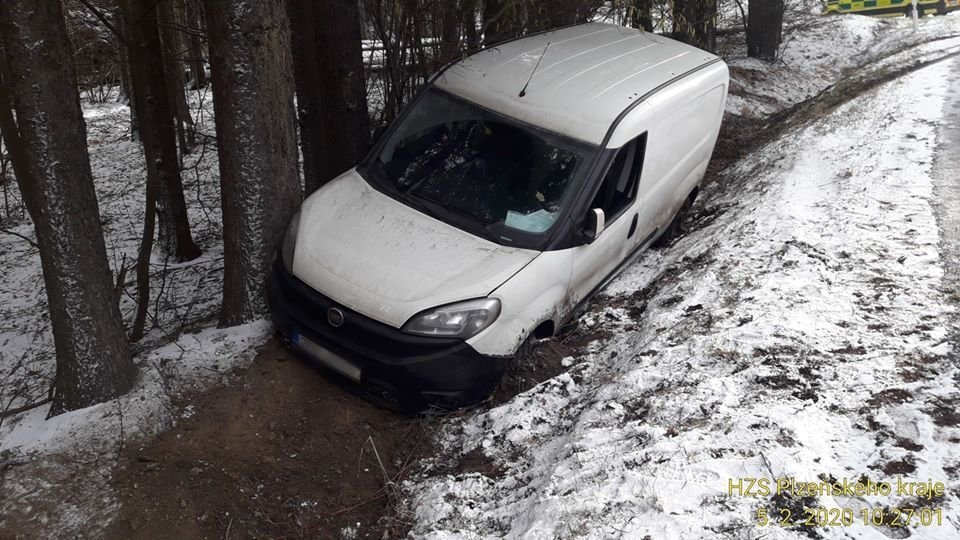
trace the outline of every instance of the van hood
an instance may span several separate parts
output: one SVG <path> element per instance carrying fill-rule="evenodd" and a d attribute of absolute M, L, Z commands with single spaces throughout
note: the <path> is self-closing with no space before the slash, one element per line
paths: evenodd
<path fill-rule="evenodd" d="M 355 170 L 350 170 L 310 196 L 302 205 L 292 273 L 298 278 L 327 297 L 355 311 L 396 328 L 400 327 L 414 315 L 430 308 L 458 301 L 486 296 L 539 255 L 536 251 L 504 247 L 444 223 L 373 189 Z"/>

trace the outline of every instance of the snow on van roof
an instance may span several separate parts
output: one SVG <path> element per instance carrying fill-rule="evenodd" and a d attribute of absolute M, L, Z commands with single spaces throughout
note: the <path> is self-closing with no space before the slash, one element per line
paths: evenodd
<path fill-rule="evenodd" d="M 610 125 L 632 102 L 677 77 L 718 58 L 700 49 L 654 34 L 611 24 L 589 23 L 555 30 L 490 47 L 459 61 L 438 76 L 434 82 L 435 86 L 490 109 L 537 126 L 593 144 L 601 144 Z M 523 97 L 519 94 L 529 78 L 530 82 Z M 539 60 L 540 64 L 530 77 Z"/>

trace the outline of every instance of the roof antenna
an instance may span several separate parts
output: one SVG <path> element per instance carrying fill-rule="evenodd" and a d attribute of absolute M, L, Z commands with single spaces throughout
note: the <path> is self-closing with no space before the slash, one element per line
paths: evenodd
<path fill-rule="evenodd" d="M 519 97 L 523 98 L 526 94 L 526 90 L 541 62 L 551 42 L 548 41 L 541 54 L 526 83 L 520 92 Z"/>

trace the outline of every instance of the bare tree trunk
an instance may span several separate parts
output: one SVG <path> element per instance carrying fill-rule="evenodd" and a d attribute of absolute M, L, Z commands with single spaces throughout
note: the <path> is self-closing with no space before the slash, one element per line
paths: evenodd
<path fill-rule="evenodd" d="M 529 18 L 529 30 L 534 31 L 541 31 L 583 22 L 581 13 L 586 13 L 586 3 L 580 0 L 540 0 L 528 8 Z"/>
<path fill-rule="evenodd" d="M 518 2 L 514 0 L 485 0 L 483 11 L 483 42 L 485 47 L 520 35 L 522 31 L 522 22 L 518 12 Z"/>
<path fill-rule="evenodd" d="M 674 37 L 687 43 L 705 50 L 712 52 L 716 50 L 716 34 L 717 0 L 673 0 Z"/>
<path fill-rule="evenodd" d="M 139 120 L 137 115 L 136 100 L 133 90 L 132 78 L 129 80 L 130 84 L 130 90 L 128 94 L 128 106 L 130 113 L 130 140 L 135 142 L 140 141 L 139 131 L 140 133 Z"/>
<path fill-rule="evenodd" d="M 203 29 L 202 18 L 199 7 L 195 5 L 198 0 L 177 0 L 179 7 L 185 18 L 189 29 L 189 42 L 190 48 L 189 55 L 192 77 L 191 89 L 196 90 L 205 88 L 207 84 L 206 71 L 205 71 L 202 40 L 199 34 Z"/>
<path fill-rule="evenodd" d="M 121 61 L 122 85 L 122 94 L 126 101 L 129 109 L 130 117 L 130 139 L 133 141 L 139 141 L 139 123 L 136 110 L 132 79 L 131 75 L 129 51 L 125 39 L 121 39 L 120 35 L 126 35 L 127 31 L 124 24 L 123 17 L 121 16 L 116 18 L 116 26 L 119 33 L 118 38 Z"/>
<path fill-rule="evenodd" d="M 140 247 L 136 263 L 137 301 L 137 308 L 130 334 L 130 339 L 135 342 L 143 338 L 146 328 L 146 323 L 150 302 L 150 261 L 154 241 L 156 225 L 156 208 L 159 191 L 159 174 L 155 171 L 149 172 L 146 186 L 144 219 Z M 148 164 L 148 168 L 156 169 L 156 165 Z"/>
<path fill-rule="evenodd" d="M 318 161 L 322 153 L 322 147 L 324 125 L 321 117 L 319 89 L 325 82 L 320 74 L 313 2 L 309 0 L 288 0 L 287 5 L 291 31 L 292 59 L 295 77 L 297 112 L 299 122 L 304 181 L 307 193 L 311 193 L 322 185 Z"/>
<path fill-rule="evenodd" d="M 155 174 L 158 178 L 157 216 L 159 223 L 159 242 L 162 249 L 179 261 L 192 260 L 202 253 L 192 240 L 181 178 L 176 140 L 177 135 L 163 64 L 163 59 L 157 21 L 157 10 L 154 0 L 121 0 L 121 7 L 127 31 L 132 85 L 134 89 L 134 98 L 147 167 L 148 175 Z"/>
<path fill-rule="evenodd" d="M 85 126 L 80 106 L 72 56 L 59 0 L 6 0 L 0 4 L 0 35 L 3 41 L 8 74 L 0 88 L 3 95 L 0 118 L 3 137 L 15 160 L 22 162 L 16 168 L 17 181 L 36 230 L 57 356 L 55 391 L 51 414 L 85 407 L 119 396 L 130 388 L 136 376 L 118 306 L 114 301 L 112 277 L 108 264 L 87 148 Z M 8 107 L 11 93 L 18 118 L 15 122 Z"/>
<path fill-rule="evenodd" d="M 784 12 L 784 0 L 750 0 L 748 11 L 747 36 L 748 56 L 772 61 L 777 58 L 781 42 Z"/>
<path fill-rule="evenodd" d="M 448 0 L 440 3 L 439 30 L 440 40 L 439 55 L 436 60 L 437 68 L 441 67 L 456 58 L 460 52 L 461 48 L 461 38 L 460 34 L 461 18 L 459 11 L 468 2 L 463 2 L 458 6 L 457 2 Z"/>
<path fill-rule="evenodd" d="M 177 12 L 174 0 L 161 0 L 158 5 L 160 19 L 159 23 L 162 45 L 164 68 L 168 95 L 171 101 L 171 108 L 175 113 L 178 138 L 180 142 L 179 148 L 182 155 L 188 155 L 195 142 L 195 136 L 193 130 L 193 120 L 186 101 L 183 62 L 183 57 L 186 51 L 180 30 L 183 26 Z"/>
<path fill-rule="evenodd" d="M 653 0 L 635 0 L 633 6 L 631 6 L 631 17 L 633 25 L 636 28 L 642 29 L 648 32 L 653 32 L 653 20 L 652 16 Z"/>
<path fill-rule="evenodd" d="M 300 200 L 295 124 L 296 118 L 293 106 L 294 86 L 289 24 L 283 1 L 206 0 L 222 199 L 224 246 L 224 293 L 220 324 L 224 326 L 234 325 L 260 317 L 267 311 L 266 282 L 276 250 L 280 244 L 287 225 Z"/>
<path fill-rule="evenodd" d="M 477 18 L 478 4 L 479 0 L 461 0 L 461 5 L 463 21 L 465 44 L 465 50 L 472 51 L 478 49 L 480 45 L 480 38 L 477 27 Z"/>
<path fill-rule="evenodd" d="M 290 0 L 289 9 L 293 39 L 295 44 L 293 56 L 295 70 L 306 192 L 310 193 L 357 163 L 368 150 L 370 127 L 367 106 L 361 47 L 361 31 L 357 0 L 326 0 L 322 2 L 307 0 Z"/>
<path fill-rule="evenodd" d="M 123 102 L 130 103 L 131 86 L 130 82 L 129 73 L 128 57 L 126 47 L 122 42 L 118 42 L 118 49 L 119 53 L 120 83 L 118 101 Z"/>
<path fill-rule="evenodd" d="M 405 102 L 412 98 L 416 90 L 429 75 L 431 70 L 427 60 L 427 52 L 424 41 L 425 33 L 425 13 L 421 12 L 421 0 L 405 0 L 405 6 L 404 10 L 408 19 L 411 32 L 409 45 L 410 49 L 410 65 L 408 69 L 412 72 L 414 84 L 408 87 L 409 93 L 405 98 Z"/>

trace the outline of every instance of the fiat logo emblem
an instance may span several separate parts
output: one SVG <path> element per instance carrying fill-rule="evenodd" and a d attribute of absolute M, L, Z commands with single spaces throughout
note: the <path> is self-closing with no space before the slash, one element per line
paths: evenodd
<path fill-rule="evenodd" d="M 327 313 L 327 319 L 329 323 L 332 327 L 339 327 L 343 325 L 345 319 L 344 314 L 340 309 L 336 308 L 330 308 Z"/>

